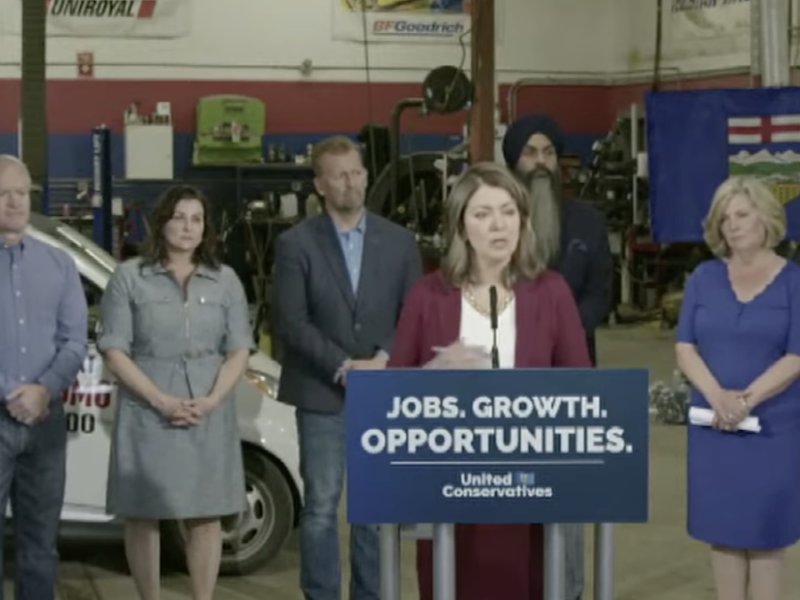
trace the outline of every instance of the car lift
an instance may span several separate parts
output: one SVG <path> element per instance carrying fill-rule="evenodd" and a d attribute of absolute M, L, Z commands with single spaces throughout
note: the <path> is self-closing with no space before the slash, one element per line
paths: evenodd
<path fill-rule="evenodd" d="M 112 185 L 111 138 L 111 132 L 104 124 L 92 130 L 93 180 L 91 204 L 93 221 L 92 220 L 94 243 L 113 255 L 113 213 L 112 209 L 113 199 Z"/>

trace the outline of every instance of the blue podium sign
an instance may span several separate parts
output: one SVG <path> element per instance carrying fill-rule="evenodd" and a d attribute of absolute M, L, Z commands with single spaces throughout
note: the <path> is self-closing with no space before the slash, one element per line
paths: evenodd
<path fill-rule="evenodd" d="M 348 374 L 346 398 L 348 521 L 355 524 L 407 523 L 603 523 L 646 522 L 648 518 L 648 459 L 649 421 L 648 372 L 643 370 L 569 369 L 461 371 L 417 370 L 354 371 Z"/>

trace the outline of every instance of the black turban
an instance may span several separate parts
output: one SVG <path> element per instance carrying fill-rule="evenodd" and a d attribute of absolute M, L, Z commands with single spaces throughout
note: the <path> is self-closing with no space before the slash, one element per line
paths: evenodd
<path fill-rule="evenodd" d="M 564 148 L 564 135 L 556 121 L 545 115 L 527 115 L 516 120 L 509 126 L 503 140 L 502 150 L 507 165 L 511 170 L 515 168 L 526 145 L 531 136 L 538 133 L 547 137 L 553 145 L 558 155 L 562 155 Z"/>

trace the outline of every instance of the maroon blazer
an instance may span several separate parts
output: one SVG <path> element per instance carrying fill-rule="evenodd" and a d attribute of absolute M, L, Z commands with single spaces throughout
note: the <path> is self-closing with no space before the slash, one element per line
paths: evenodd
<path fill-rule="evenodd" d="M 543 600 L 543 529 L 541 525 L 456 525 L 457 597 L 461 600 L 483 600 L 490 598 L 513 600 Z M 546 271 L 533 281 L 521 282 L 515 286 L 516 310 L 516 335 L 515 368 L 540 368 L 557 367 L 588 368 L 592 366 L 581 320 L 573 295 L 562 276 L 552 271 Z M 423 276 L 412 288 L 404 304 L 395 334 L 388 367 L 413 368 L 422 366 L 434 357 L 433 347 L 447 346 L 458 340 L 461 320 L 461 290 L 444 282 L 440 271 Z M 420 600 L 433 600 L 432 545 L 428 540 L 417 543 L 417 571 Z"/>
<path fill-rule="evenodd" d="M 588 368 L 592 366 L 587 347 L 586 337 L 572 292 L 561 275 L 553 271 L 544 271 L 535 281 L 522 281 L 515 286 L 516 332 L 515 368 L 540 368 L 553 367 Z M 435 271 L 418 280 L 411 290 L 404 304 L 395 334 L 388 366 L 392 368 L 408 368 L 421 367 L 434 357 L 434 347 L 445 347 L 459 339 L 461 314 L 461 290 L 445 282 L 440 271 Z"/>

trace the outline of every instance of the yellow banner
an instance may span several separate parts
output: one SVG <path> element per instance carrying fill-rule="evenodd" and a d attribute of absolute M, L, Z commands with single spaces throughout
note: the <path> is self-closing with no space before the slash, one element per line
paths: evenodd
<path fill-rule="evenodd" d="M 406 13 L 427 14 L 455 13 L 468 14 L 471 0 L 339 0 L 342 9 L 353 12 L 378 12 Z"/>

